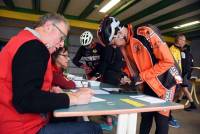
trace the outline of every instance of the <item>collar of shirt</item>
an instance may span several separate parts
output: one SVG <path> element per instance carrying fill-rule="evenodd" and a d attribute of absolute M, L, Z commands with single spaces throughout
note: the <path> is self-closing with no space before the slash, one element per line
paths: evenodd
<path fill-rule="evenodd" d="M 41 38 L 40 34 L 33 29 L 29 28 L 30 27 L 25 27 L 24 30 L 26 30 L 30 32 L 39 39 Z"/>

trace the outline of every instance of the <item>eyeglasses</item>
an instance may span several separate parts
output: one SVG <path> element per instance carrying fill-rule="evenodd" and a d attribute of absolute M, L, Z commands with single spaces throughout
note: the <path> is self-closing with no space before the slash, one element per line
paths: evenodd
<path fill-rule="evenodd" d="M 56 28 L 63 36 L 60 37 L 60 42 L 64 41 L 67 37 L 67 36 L 55 23 L 51 24 L 55 27 L 56 27 Z"/>
<path fill-rule="evenodd" d="M 127 41 L 127 37 L 126 36 L 121 34 L 116 34 L 118 35 L 114 35 L 113 38 L 114 40 L 114 38 L 125 39 L 123 40 Z"/>
<path fill-rule="evenodd" d="M 68 60 L 70 60 L 69 56 L 64 54 L 58 54 L 60 55 L 67 59 Z"/>

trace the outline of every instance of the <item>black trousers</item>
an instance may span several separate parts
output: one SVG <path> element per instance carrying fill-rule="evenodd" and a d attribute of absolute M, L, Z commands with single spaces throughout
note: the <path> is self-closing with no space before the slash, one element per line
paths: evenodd
<path fill-rule="evenodd" d="M 140 134 L 149 134 L 152 126 L 153 120 L 154 117 L 156 125 L 156 130 L 155 134 L 168 134 L 168 117 L 165 116 L 160 114 L 161 113 L 155 112 L 149 112 L 145 113 L 142 113 L 141 115 L 142 117 L 140 127 Z"/>
<path fill-rule="evenodd" d="M 144 113 L 141 113 L 141 118 L 142 116 L 140 127 L 140 134 L 149 134 L 152 126 L 153 120 L 154 118 L 155 120 L 156 126 L 156 130 L 155 134 L 168 134 L 168 128 L 169 130 L 168 121 L 168 117 L 160 114 L 161 113 L 155 112 L 148 112 Z M 145 83 L 144 84 L 144 94 L 150 95 L 151 96 L 158 97 L 149 86 Z"/>

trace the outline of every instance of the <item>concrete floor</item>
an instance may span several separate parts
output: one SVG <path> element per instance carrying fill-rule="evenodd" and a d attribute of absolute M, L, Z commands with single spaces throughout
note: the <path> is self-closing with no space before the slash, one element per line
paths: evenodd
<path fill-rule="evenodd" d="M 177 119 L 181 126 L 180 128 L 175 128 L 169 127 L 169 134 L 200 134 L 200 105 L 198 105 L 198 109 L 194 111 L 188 112 L 187 112 L 183 110 L 177 110 L 172 112 L 173 116 L 173 117 Z M 137 134 L 139 133 L 139 129 L 140 121 L 141 117 L 140 119 L 140 114 L 138 114 L 137 129 Z M 116 133 L 116 129 L 114 128 L 112 132 L 108 132 L 104 131 L 104 134 L 114 134 Z M 150 134 L 154 134 L 155 132 L 155 123 L 154 123 L 152 128 Z M 184 103 L 183 101 L 182 103 Z"/>

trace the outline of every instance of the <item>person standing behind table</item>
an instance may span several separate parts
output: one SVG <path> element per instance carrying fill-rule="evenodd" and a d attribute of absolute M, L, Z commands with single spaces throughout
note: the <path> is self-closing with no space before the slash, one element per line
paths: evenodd
<path fill-rule="evenodd" d="M 129 76 L 131 80 L 137 80 L 136 83 L 140 83 L 143 82 L 144 88 L 144 94 L 152 96 L 159 97 L 168 101 L 172 101 L 174 94 L 175 87 L 177 82 L 181 82 L 181 77 L 177 74 L 178 70 L 174 66 L 174 62 L 173 57 L 170 52 L 165 42 L 163 42 L 159 36 L 150 27 L 146 26 L 138 27 L 134 36 L 133 34 L 131 25 L 125 25 L 121 27 L 119 21 L 113 17 L 106 16 L 101 22 L 98 32 L 98 36 L 101 41 L 106 45 L 114 45 L 120 48 L 126 62 L 126 71 Z M 146 134 L 150 133 L 150 130 L 152 125 L 153 117 L 155 118 L 156 124 L 156 134 L 168 134 L 168 120 L 169 110 L 166 111 L 154 112 L 150 112 L 142 113 L 142 118 L 140 128 L 140 134 Z M 166 75 L 171 77 L 169 78 L 167 84 L 165 79 L 161 79 Z M 132 65 L 135 64 L 137 68 L 136 68 Z M 139 78 L 133 78 L 137 76 Z M 172 71 L 176 70 L 176 72 Z"/>
<path fill-rule="evenodd" d="M 99 125 L 89 122 L 78 122 L 68 123 L 62 122 L 54 124 L 55 123 L 49 123 L 49 113 L 56 109 L 63 108 L 67 108 L 72 105 L 87 104 L 90 100 L 93 94 L 90 88 L 86 88 L 82 89 L 75 93 L 71 93 L 67 94 L 50 92 L 51 89 L 52 79 L 51 59 L 50 54 L 60 47 L 63 47 L 65 39 L 69 30 L 69 23 L 65 19 L 65 18 L 57 14 L 53 14 L 49 13 L 41 17 L 37 26 L 35 29 L 27 28 L 21 31 L 9 41 L 7 45 L 3 48 L 0 54 L 0 87 L 1 91 L 0 98 L 0 130 L 1 134 L 50 134 L 63 134 L 68 133 L 72 134 L 83 133 L 89 133 L 102 134 L 102 131 Z"/>
<path fill-rule="evenodd" d="M 120 48 L 113 46 L 106 46 L 104 50 L 104 53 L 102 53 L 101 58 L 102 59 L 99 65 L 98 71 L 97 74 L 100 74 L 96 77 L 92 77 L 91 80 L 101 80 L 102 82 L 117 86 L 118 86 L 122 83 L 120 83 L 121 79 L 124 75 L 123 71 L 122 71 L 125 64 L 124 59 L 123 61 L 123 56 L 120 50 Z M 106 121 L 104 123 L 100 124 L 103 130 L 112 131 L 113 125 L 113 124 L 117 124 L 116 119 L 114 116 L 104 116 L 106 117 Z"/>
<path fill-rule="evenodd" d="M 102 78 L 103 82 L 108 83 L 114 85 L 120 85 L 120 81 L 123 76 L 123 71 L 122 71 L 125 64 L 124 59 L 123 61 L 123 56 L 120 50 L 120 48 L 113 46 L 106 46 L 104 50 L 104 52 L 101 57 L 102 57 L 102 59 L 100 63 L 98 73 L 101 75 L 98 75 Z M 94 77 L 91 79 L 95 80 L 98 78 Z"/>
<path fill-rule="evenodd" d="M 76 87 L 74 82 L 73 81 L 68 79 L 63 73 L 66 68 L 67 70 L 68 64 L 68 62 L 69 60 L 67 48 L 63 47 L 62 47 L 58 49 L 51 55 L 52 59 L 53 73 L 53 79 L 52 84 L 53 86 L 57 86 L 63 89 L 72 89 Z"/>
<path fill-rule="evenodd" d="M 177 101 L 178 102 L 180 102 L 183 95 L 184 93 L 189 100 L 190 104 L 190 106 L 185 108 L 186 111 L 190 111 L 196 109 L 198 109 L 197 108 L 190 93 L 188 89 L 190 81 L 189 80 L 191 76 L 193 63 L 193 58 L 191 52 L 190 54 L 190 49 L 188 45 L 186 45 L 186 39 L 185 35 L 182 34 L 178 35 L 177 35 L 175 39 L 175 44 L 170 47 L 170 49 L 174 57 L 178 64 L 181 69 L 182 73 L 183 83 L 179 85 L 181 86 L 180 95 Z"/>
<path fill-rule="evenodd" d="M 81 46 L 78 50 L 75 56 L 72 61 L 76 66 L 81 68 L 84 69 L 85 73 L 86 73 L 87 79 L 91 79 L 93 77 L 99 77 L 99 75 L 98 71 L 99 65 L 102 59 L 101 60 L 101 56 L 104 50 L 104 46 L 103 46 L 99 43 L 94 41 L 92 33 L 90 31 L 86 31 L 81 34 L 80 39 Z M 81 62 L 81 58 L 82 60 L 84 62 Z"/>

